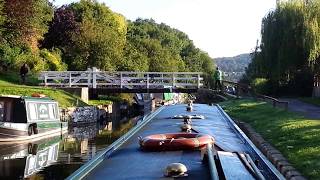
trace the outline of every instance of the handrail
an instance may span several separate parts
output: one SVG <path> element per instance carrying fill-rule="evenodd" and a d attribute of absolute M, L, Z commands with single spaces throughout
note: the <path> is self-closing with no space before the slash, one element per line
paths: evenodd
<path fill-rule="evenodd" d="M 196 75 L 198 74 L 203 75 L 203 72 L 142 72 L 126 71 L 41 71 L 41 75 L 43 73 L 93 73 L 105 73 L 116 74 L 120 73 L 125 74 L 181 74 Z"/>
<path fill-rule="evenodd" d="M 258 93 L 258 97 L 265 99 L 269 99 L 272 100 L 273 107 L 276 107 L 277 103 L 280 104 L 284 104 L 285 106 L 285 108 L 287 111 L 289 102 L 287 101 L 285 101 L 279 100 L 273 97 L 259 94 Z"/>
<path fill-rule="evenodd" d="M 208 159 L 209 165 L 209 169 L 211 177 L 211 180 L 219 180 L 219 178 L 216 165 L 215 162 L 213 153 L 212 144 L 207 144 L 206 148 L 207 150 Z"/>
<path fill-rule="evenodd" d="M 136 88 L 156 88 L 160 86 L 170 86 L 173 88 L 191 88 L 189 87 L 199 88 L 203 85 L 203 81 L 202 72 L 132 72 L 120 71 L 118 72 L 100 71 L 96 69 L 85 71 L 45 71 L 41 72 L 38 79 L 43 81 L 42 85 L 46 86 L 73 87 L 85 86 L 94 88 L 101 87 L 109 87 L 132 88 L 133 85 Z"/>
<path fill-rule="evenodd" d="M 82 166 L 68 177 L 67 180 L 77 180 L 82 179 L 88 174 L 106 158 L 109 158 L 112 153 L 116 150 L 124 143 L 136 133 L 149 122 L 159 113 L 166 107 L 164 106 L 163 106 L 159 108 L 154 112 L 144 117 L 141 123 L 136 126 L 130 130 L 125 134 L 122 136 L 117 140 L 110 145 L 104 150 L 97 155 L 95 156 L 89 161 Z"/>

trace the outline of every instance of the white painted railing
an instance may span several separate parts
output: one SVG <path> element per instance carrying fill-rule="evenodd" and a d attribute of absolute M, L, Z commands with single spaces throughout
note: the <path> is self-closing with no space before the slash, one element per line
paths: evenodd
<path fill-rule="evenodd" d="M 40 73 L 39 80 L 44 81 L 40 84 L 44 86 L 67 87 L 79 87 L 102 88 L 122 88 L 133 89 L 137 88 L 141 89 L 144 88 L 149 89 L 174 88 L 200 88 L 203 84 L 202 73 L 196 72 L 112 72 L 100 71 L 93 67 L 93 70 L 87 71 L 44 71 Z"/>

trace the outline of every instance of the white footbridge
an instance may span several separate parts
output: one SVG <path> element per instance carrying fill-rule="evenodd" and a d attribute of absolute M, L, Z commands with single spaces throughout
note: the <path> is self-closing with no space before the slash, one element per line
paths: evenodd
<path fill-rule="evenodd" d="M 147 90 L 154 90 L 169 89 L 172 91 L 179 89 L 197 89 L 203 87 L 203 77 L 201 72 L 126 72 L 116 71 L 118 72 L 100 71 L 94 67 L 92 70 L 82 71 L 44 71 L 40 73 L 39 78 L 42 81 L 41 85 L 46 86 L 66 88 L 79 87 L 87 87 L 91 89 L 103 89 L 118 90 L 116 89 L 124 90 L 124 89 L 133 91 L 142 89 Z"/>

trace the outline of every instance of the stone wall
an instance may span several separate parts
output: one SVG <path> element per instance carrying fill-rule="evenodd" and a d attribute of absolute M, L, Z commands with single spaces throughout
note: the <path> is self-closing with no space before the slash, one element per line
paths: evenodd
<path fill-rule="evenodd" d="M 79 124 L 88 123 L 97 122 L 101 117 L 105 119 L 108 116 L 112 113 L 112 105 L 101 105 L 101 106 L 94 107 L 96 106 L 76 107 L 71 107 L 66 109 L 62 109 L 61 112 L 61 118 L 63 121 L 67 121 L 71 124 Z"/>
<path fill-rule="evenodd" d="M 97 121 L 98 115 L 98 111 L 96 107 L 92 106 L 88 106 L 84 107 L 73 107 L 65 109 L 62 114 L 62 119 L 67 121 L 72 124 L 90 123 L 95 122 Z"/>

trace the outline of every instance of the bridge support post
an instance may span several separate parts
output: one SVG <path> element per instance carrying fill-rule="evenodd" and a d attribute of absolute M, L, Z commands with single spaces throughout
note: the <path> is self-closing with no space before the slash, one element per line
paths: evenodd
<path fill-rule="evenodd" d="M 44 86 L 47 86 L 47 74 L 45 74 L 44 79 Z"/>
<path fill-rule="evenodd" d="M 199 73 L 197 78 L 198 82 L 198 88 L 200 88 L 201 84 L 200 78 L 201 78 Z"/>
<path fill-rule="evenodd" d="M 97 73 L 95 73 L 99 71 L 98 70 L 96 67 L 93 67 L 92 70 L 92 77 L 93 81 L 92 82 L 94 90 L 97 86 L 97 82 L 96 80 L 97 78 L 96 77 Z"/>
<path fill-rule="evenodd" d="M 147 72 L 146 76 L 147 74 L 147 79 L 146 86 L 147 84 L 147 89 L 149 89 L 149 74 Z"/>
<path fill-rule="evenodd" d="M 172 88 L 176 87 L 175 86 L 175 75 L 176 74 L 172 73 Z"/>
<path fill-rule="evenodd" d="M 71 80 L 72 82 L 71 73 L 72 72 L 69 72 L 69 86 L 70 88 L 72 84 Z"/>
<path fill-rule="evenodd" d="M 122 84 L 123 80 L 123 75 L 121 71 L 120 74 L 120 87 L 122 90 L 123 86 L 123 82 Z"/>

